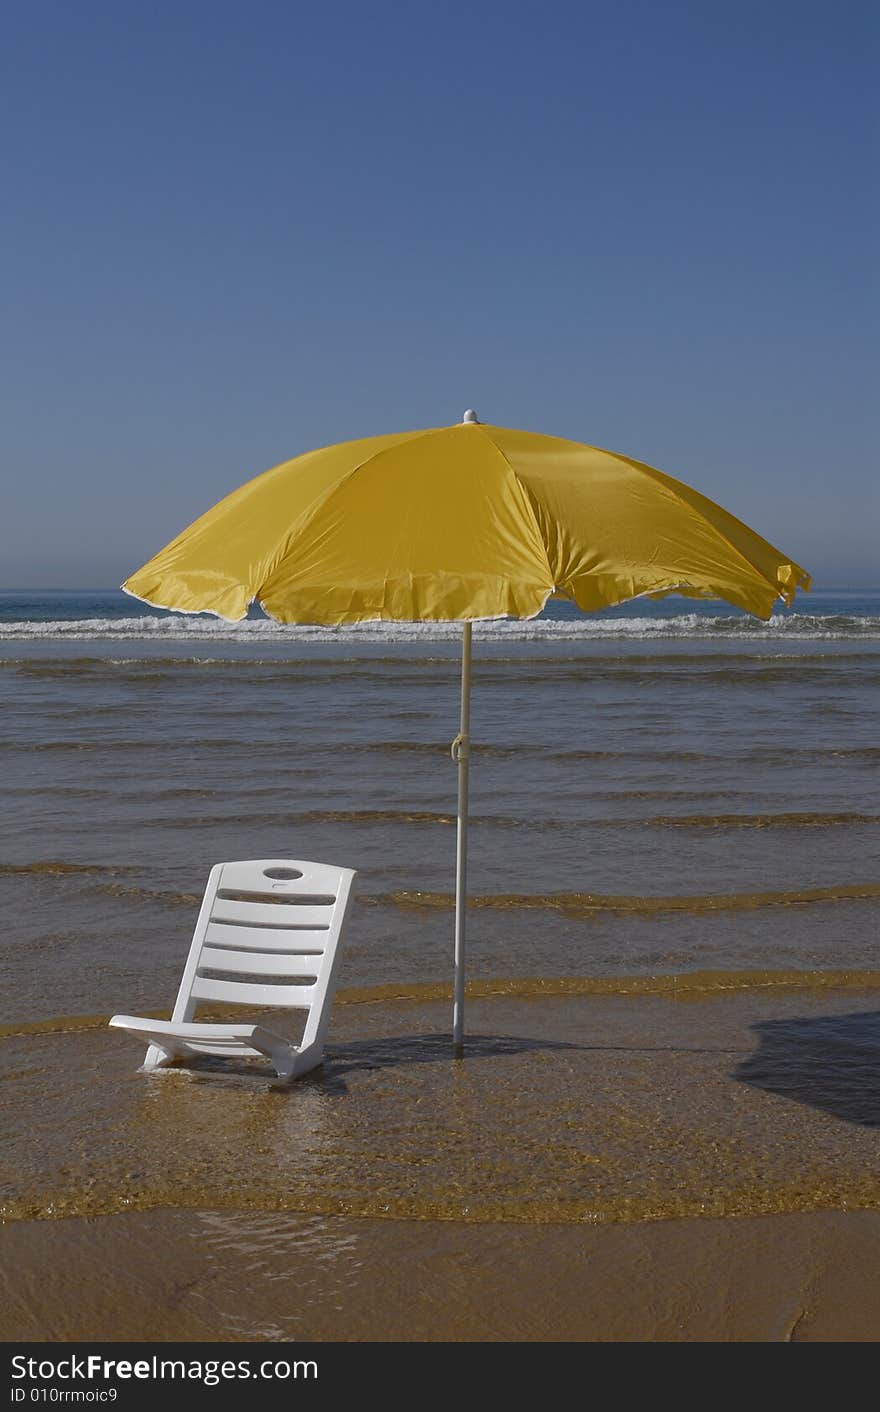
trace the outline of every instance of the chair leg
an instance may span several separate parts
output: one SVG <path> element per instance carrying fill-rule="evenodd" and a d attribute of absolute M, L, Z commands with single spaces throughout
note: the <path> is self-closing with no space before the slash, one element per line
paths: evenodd
<path fill-rule="evenodd" d="M 298 1052 L 295 1058 L 294 1072 L 296 1076 L 300 1076 L 320 1066 L 323 1062 L 323 1043 L 311 1045 L 307 1048 Z"/>
<path fill-rule="evenodd" d="M 141 1068 L 141 1072 L 149 1073 L 166 1066 L 172 1062 L 176 1056 L 157 1045 L 151 1044 L 147 1050 L 144 1062 Z"/>
<path fill-rule="evenodd" d="M 285 1080 L 292 1078 L 299 1072 L 299 1060 L 301 1056 L 295 1047 L 280 1037 L 257 1027 L 249 1039 L 249 1044 L 267 1057 L 270 1061 L 280 1079 Z"/>

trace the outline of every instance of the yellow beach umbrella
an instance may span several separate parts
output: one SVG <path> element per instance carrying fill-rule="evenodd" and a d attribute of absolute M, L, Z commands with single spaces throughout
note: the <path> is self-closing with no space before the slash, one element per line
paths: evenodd
<path fill-rule="evenodd" d="M 716 597 L 766 619 L 780 597 L 790 604 L 798 587 L 810 588 L 805 571 L 718 505 L 676 479 L 626 456 L 559 438 L 481 424 L 470 410 L 459 425 L 348 441 L 298 456 L 251 480 L 206 512 L 124 583 L 125 591 L 155 606 L 241 620 L 254 600 L 278 622 L 340 625 L 368 621 L 460 621 L 464 624 L 460 731 L 452 747 L 459 771 L 456 901 L 454 1043 L 461 1053 L 463 1022 L 471 626 L 475 619 L 536 616 L 551 595 L 570 599 L 584 611 L 601 609 L 641 595 Z"/>

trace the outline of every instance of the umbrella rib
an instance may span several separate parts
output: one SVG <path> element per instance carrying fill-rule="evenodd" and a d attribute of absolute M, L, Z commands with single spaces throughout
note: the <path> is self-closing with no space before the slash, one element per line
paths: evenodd
<path fill-rule="evenodd" d="M 555 576 L 549 558 L 547 547 L 538 517 L 535 510 L 530 492 L 520 477 L 501 446 L 495 441 L 484 424 L 477 424 L 477 428 L 486 438 L 505 464 L 511 476 L 519 488 L 528 507 L 536 533 L 544 554 L 548 575 L 552 585 L 548 592 L 547 597 L 554 592 L 556 587 Z"/>
<path fill-rule="evenodd" d="M 701 493 L 653 467 L 612 451 L 613 456 L 658 482 L 681 504 L 694 513 L 719 537 L 755 577 L 771 588 L 781 589 L 780 581 L 771 579 L 740 550 L 730 539 L 704 512 L 677 489 L 678 484 L 698 497 Z M 809 577 L 801 567 L 788 559 L 783 553 L 731 513 L 718 506 L 727 515 L 750 534 L 761 540 L 780 559 L 780 568 L 784 564 L 796 572 L 796 581 L 790 597 L 780 590 L 776 596 L 785 598 L 787 602 L 793 601 L 794 595 L 803 580 L 809 581 Z"/>

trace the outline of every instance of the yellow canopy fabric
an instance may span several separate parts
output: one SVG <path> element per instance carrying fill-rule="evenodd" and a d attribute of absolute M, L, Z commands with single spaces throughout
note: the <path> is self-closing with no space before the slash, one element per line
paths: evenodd
<path fill-rule="evenodd" d="M 678 480 L 624 455 L 553 437 L 466 421 L 451 427 L 381 436 L 329 446 L 286 461 L 243 485 L 204 514 L 123 584 L 126 591 L 156 606 L 241 620 L 255 599 L 276 621 L 335 625 L 370 620 L 473 620 L 500 616 L 533 617 L 553 594 L 571 599 L 583 610 L 597 610 L 643 594 L 717 597 L 766 619 L 779 596 L 790 604 L 798 587 L 810 588 L 807 572 L 726 511 Z"/>

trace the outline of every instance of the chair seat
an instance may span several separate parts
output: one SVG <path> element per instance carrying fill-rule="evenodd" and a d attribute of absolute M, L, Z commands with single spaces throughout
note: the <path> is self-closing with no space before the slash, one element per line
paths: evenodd
<path fill-rule="evenodd" d="M 161 1034 L 186 1040 L 249 1040 L 259 1031 L 264 1034 L 273 1033 L 255 1025 L 227 1024 L 213 1024 L 201 1022 L 181 1023 L 120 1014 L 109 1019 L 109 1026 L 135 1033 L 152 1034 Z M 277 1040 L 282 1037 L 273 1035 Z"/>
<path fill-rule="evenodd" d="M 286 1071 L 295 1065 L 301 1047 L 258 1025 L 217 1024 L 152 1020 L 145 1017 L 115 1015 L 109 1022 L 110 1027 L 122 1030 L 164 1050 L 166 1054 L 179 1058 L 188 1055 L 210 1055 L 218 1057 L 272 1058 L 280 1059 Z"/>

